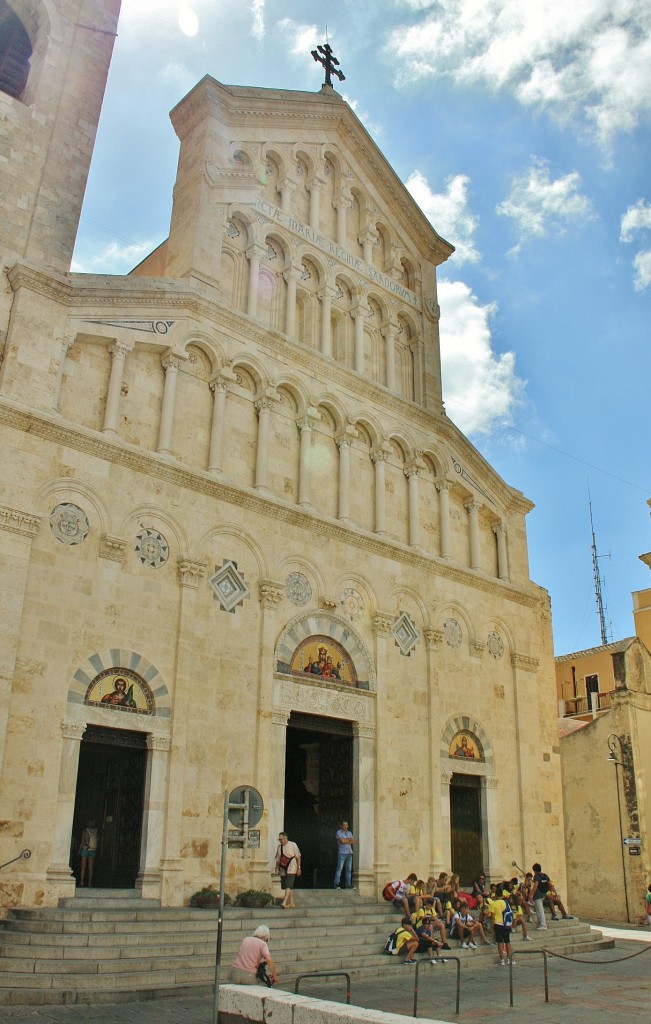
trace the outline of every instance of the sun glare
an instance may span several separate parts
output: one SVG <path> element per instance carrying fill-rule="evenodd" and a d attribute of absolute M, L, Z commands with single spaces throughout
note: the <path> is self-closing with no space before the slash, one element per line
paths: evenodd
<path fill-rule="evenodd" d="M 179 26 L 184 35 L 188 37 L 193 37 L 197 34 L 199 27 L 198 17 L 193 9 L 187 6 L 183 6 L 179 8 L 178 20 Z"/>

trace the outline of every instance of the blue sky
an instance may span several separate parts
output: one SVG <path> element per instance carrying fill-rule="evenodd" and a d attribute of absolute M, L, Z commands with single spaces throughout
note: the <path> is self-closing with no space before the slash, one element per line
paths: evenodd
<path fill-rule="evenodd" d="M 74 270 L 124 274 L 167 235 L 179 147 L 167 114 L 205 73 L 225 83 L 319 91 L 323 74 L 309 52 L 327 34 L 347 79 L 338 87 L 440 234 L 456 245 L 456 253 L 439 271 L 444 395 L 448 413 L 507 482 L 536 502 L 528 522 L 531 576 L 551 593 L 556 654 L 600 643 L 593 584 L 588 496 L 590 492 L 611 639 L 632 634 L 631 591 L 651 587 L 651 576 L 637 556 L 651 549 L 649 443 L 649 338 L 651 331 L 651 10 L 648 0 L 496 0 L 187 0 L 123 0 L 120 23 L 76 249 Z"/>

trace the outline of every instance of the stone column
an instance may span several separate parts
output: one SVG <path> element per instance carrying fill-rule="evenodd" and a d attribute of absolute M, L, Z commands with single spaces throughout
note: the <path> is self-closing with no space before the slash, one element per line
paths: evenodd
<path fill-rule="evenodd" d="M 284 213 L 289 214 L 291 211 L 291 206 L 292 194 L 296 187 L 296 183 L 286 178 L 279 186 L 279 190 L 281 194 L 281 208 Z"/>
<path fill-rule="evenodd" d="M 325 356 L 331 356 L 331 310 L 332 300 L 335 294 L 335 289 L 327 284 L 322 290 L 319 295 L 321 302 L 321 353 Z"/>
<path fill-rule="evenodd" d="M 507 865 L 500 865 L 496 858 L 499 847 L 499 812 L 497 788 L 498 780 L 493 777 L 482 776 L 481 781 L 481 804 L 483 847 L 483 865 L 487 878 L 496 877 L 509 877 L 512 869 Z M 522 859 L 527 851 L 523 851 L 518 859 L 522 864 Z"/>
<path fill-rule="evenodd" d="M 122 384 L 126 358 L 130 348 L 122 343 L 114 342 L 108 349 L 111 356 L 111 369 L 107 395 L 103 428 L 103 432 L 114 435 L 118 433 L 118 419 Z"/>
<path fill-rule="evenodd" d="M 255 402 L 255 407 L 258 413 L 258 428 L 254 487 L 260 489 L 266 489 L 268 478 L 268 461 L 270 430 L 270 419 L 272 404 L 271 397 L 267 395 Z"/>
<path fill-rule="evenodd" d="M 441 783 L 441 819 L 440 846 L 444 865 L 449 865 L 451 862 L 451 819 L 450 796 L 450 786 L 452 777 L 452 773 L 448 771 L 441 771 L 440 775 Z"/>
<path fill-rule="evenodd" d="M 208 472 L 221 472 L 222 466 L 226 398 L 230 381 L 221 375 L 210 381 L 210 388 L 214 395 L 208 466 Z"/>
<path fill-rule="evenodd" d="M 451 552 L 450 520 L 449 503 L 449 484 L 444 480 L 436 483 L 436 488 L 439 494 L 440 543 L 440 556 L 443 558 L 450 558 Z"/>
<path fill-rule="evenodd" d="M 375 532 L 379 534 L 386 534 L 386 511 L 385 488 L 385 464 L 388 454 L 381 445 L 371 452 L 371 458 L 375 465 Z"/>
<path fill-rule="evenodd" d="M 324 186 L 323 182 L 315 178 L 309 186 L 310 200 L 309 219 L 310 227 L 315 231 L 319 231 L 320 227 L 320 194 Z"/>
<path fill-rule="evenodd" d="M 385 383 L 387 388 L 392 392 L 396 391 L 395 368 L 395 339 L 397 332 L 397 324 L 389 323 L 381 330 L 385 340 L 385 355 L 386 377 Z"/>
<path fill-rule="evenodd" d="M 379 237 L 373 229 L 370 229 L 359 239 L 363 249 L 363 259 L 367 264 L 372 265 L 373 263 L 373 248 L 379 242 Z"/>
<path fill-rule="evenodd" d="M 346 427 L 343 433 L 335 439 L 339 450 L 338 498 L 338 519 L 350 523 L 350 448 L 353 440 L 357 433 L 354 428 Z"/>
<path fill-rule="evenodd" d="M 27 582 L 30 569 L 32 541 L 38 532 L 41 520 L 38 516 L 0 505 L 0 559 L 4 569 L 0 576 L 0 606 L 2 610 L 0 617 L 0 775 L 3 764 L 11 694 L 17 669 L 17 659 Z M 33 676 L 34 668 L 28 673 Z"/>
<path fill-rule="evenodd" d="M 376 729 L 374 725 L 360 722 L 353 722 L 353 805 L 357 844 L 355 848 L 353 864 L 356 869 L 356 884 L 361 895 L 372 895 L 376 894 L 375 873 L 375 846 L 376 824 L 375 818 L 376 802 L 375 777 L 377 753 L 376 748 Z"/>
<path fill-rule="evenodd" d="M 497 549 L 498 575 L 499 579 L 507 581 L 510 580 L 508 564 L 507 539 L 506 528 L 503 523 L 494 524 L 492 528 L 497 540 Z"/>
<path fill-rule="evenodd" d="M 423 374 L 422 369 L 423 365 L 422 352 L 422 339 L 419 338 L 412 342 L 410 348 L 412 355 L 414 380 L 413 378 L 414 397 L 414 401 L 419 404 L 423 404 Z"/>
<path fill-rule="evenodd" d="M 299 485 L 298 490 L 298 504 L 304 507 L 310 507 L 310 484 L 311 472 L 310 459 L 312 430 L 318 418 L 317 410 L 311 410 L 296 420 L 300 433 Z"/>
<path fill-rule="evenodd" d="M 258 594 L 260 605 L 258 644 L 257 692 L 250 694 L 250 700 L 254 701 L 259 713 L 255 716 L 255 734 L 251 737 L 255 754 L 252 783 L 262 795 L 268 811 L 259 826 L 261 830 L 271 828 L 276 830 L 267 834 L 262 831 L 260 848 L 247 851 L 247 874 L 252 888 L 269 889 L 272 876 L 273 856 L 270 863 L 269 848 L 283 826 L 282 820 L 278 827 L 272 819 L 271 802 L 276 796 L 273 779 L 278 768 L 275 749 L 277 740 L 273 707 L 275 641 L 277 636 L 276 611 L 286 594 L 285 583 L 264 578 L 258 578 Z M 283 731 L 283 762 L 282 785 L 284 790 L 284 735 Z M 273 851 L 277 845 L 273 842 Z"/>
<path fill-rule="evenodd" d="M 74 338 L 73 334 L 66 334 L 63 339 L 61 345 L 61 351 L 56 371 L 56 375 L 52 397 L 52 408 L 54 412 L 58 411 L 60 400 L 62 383 L 67 355 L 74 342 Z"/>
<path fill-rule="evenodd" d="M 391 627 L 395 617 L 393 613 L 377 612 L 372 619 L 371 625 L 374 636 L 377 692 L 379 698 L 387 693 L 391 669 L 389 659 L 394 647 L 391 637 Z M 378 808 L 375 819 L 375 892 L 379 892 L 389 877 L 388 848 L 387 838 Z M 376 712 L 376 751 L 383 751 L 390 741 L 389 710 L 385 706 L 384 713 Z M 386 760 L 380 757 L 376 762 L 375 772 L 376 780 L 376 796 L 390 789 L 394 781 L 386 766 Z"/>
<path fill-rule="evenodd" d="M 429 874 L 434 874 L 445 869 L 446 863 L 443 858 L 440 843 L 441 825 L 438 788 L 441 769 L 440 762 L 440 705 L 439 682 L 436 666 L 436 656 L 439 652 L 443 641 L 443 634 L 441 630 L 423 629 L 423 637 L 425 642 L 427 673 L 427 739 L 428 761 L 427 823 L 429 827 L 429 856 L 428 860 Z"/>
<path fill-rule="evenodd" d="M 249 260 L 249 276 L 247 300 L 247 314 L 252 317 L 256 317 L 257 313 L 260 263 L 262 258 L 264 257 L 265 251 L 262 246 L 255 244 L 246 251 L 246 255 Z"/>
<path fill-rule="evenodd" d="M 81 739 L 86 731 L 86 724 L 78 722 L 63 722 L 61 726 L 62 734 L 61 760 L 57 799 L 55 826 L 52 847 L 52 859 L 46 874 L 48 885 L 54 887 L 54 892 L 62 896 L 74 895 L 75 881 L 69 863 Z"/>
<path fill-rule="evenodd" d="M 300 277 L 300 270 L 292 266 L 283 274 L 287 285 L 285 319 L 285 333 L 290 339 L 295 340 L 296 328 L 296 299 L 297 283 Z"/>
<path fill-rule="evenodd" d="M 469 516 L 470 565 L 470 569 L 477 570 L 481 569 L 480 556 L 479 522 L 478 515 L 481 504 L 474 501 L 470 501 L 463 504 Z"/>
<path fill-rule="evenodd" d="M 418 547 L 420 543 L 420 532 L 419 528 L 420 520 L 418 476 L 421 466 L 413 461 L 411 464 L 405 467 L 404 472 L 407 478 L 408 482 L 409 546 Z"/>
<path fill-rule="evenodd" d="M 158 452 L 162 454 L 171 454 L 177 382 L 180 365 L 180 359 L 169 353 L 163 358 L 162 363 L 165 373 L 164 389 L 159 430 Z"/>
<path fill-rule="evenodd" d="M 343 247 L 347 247 L 347 212 L 352 206 L 352 200 L 342 195 L 335 200 L 333 204 L 337 212 L 337 244 Z"/>
<path fill-rule="evenodd" d="M 354 355 L 354 370 L 360 374 L 364 372 L 364 320 L 369 311 L 368 308 L 360 303 L 356 308 L 351 311 L 351 315 L 355 322 Z"/>
<path fill-rule="evenodd" d="M 168 761 L 168 793 L 166 813 L 163 858 L 161 864 L 161 897 L 163 905 L 180 906 L 183 900 L 182 829 L 183 821 L 185 768 L 187 761 L 187 721 L 192 705 L 192 691 L 196 645 L 195 625 L 197 590 L 206 573 L 205 563 L 182 557 L 178 562 L 179 595 L 178 599 L 176 652 L 172 693 L 171 744 Z M 221 836 L 218 828 L 211 840 L 210 853 L 217 871 L 220 853 L 219 845 Z"/>
<path fill-rule="evenodd" d="M 163 857 L 165 824 L 167 807 L 168 771 L 170 740 L 167 736 L 148 734 L 146 738 L 148 751 L 145 785 L 145 793 L 140 858 L 140 867 L 135 887 L 140 890 L 141 898 L 161 899 L 161 862 Z"/>
<path fill-rule="evenodd" d="M 271 752 L 268 786 L 269 827 L 267 848 L 270 870 L 273 870 L 278 835 L 284 828 L 286 740 L 287 726 L 291 712 L 285 710 L 273 709 L 271 717 L 271 731 L 272 735 L 270 748 Z M 280 887 L 278 876 L 273 875 L 274 889 L 279 893 Z"/>

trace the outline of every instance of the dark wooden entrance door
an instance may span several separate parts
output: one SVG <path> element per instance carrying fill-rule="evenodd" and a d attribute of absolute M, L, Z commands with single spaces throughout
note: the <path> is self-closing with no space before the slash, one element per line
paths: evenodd
<path fill-rule="evenodd" d="M 342 819 L 347 820 L 354 832 L 355 826 L 352 803 L 352 728 L 349 722 L 308 715 L 292 713 L 287 729 L 284 827 L 290 839 L 298 844 L 302 857 L 302 875 L 296 887 L 311 888 L 331 888 L 337 859 L 335 834 Z"/>
<path fill-rule="evenodd" d="M 469 886 L 483 868 L 483 852 L 481 818 L 481 793 L 479 777 L 453 774 L 450 786 L 451 852 L 452 871 L 460 876 L 461 886 Z"/>
<path fill-rule="evenodd" d="M 79 860 L 77 853 L 81 831 L 91 818 L 99 828 L 99 839 L 92 886 L 111 888 L 134 888 L 139 867 L 145 773 L 147 752 L 145 735 L 138 733 L 90 726 L 83 735 L 80 752 L 73 830 L 71 867 L 79 879 Z"/>

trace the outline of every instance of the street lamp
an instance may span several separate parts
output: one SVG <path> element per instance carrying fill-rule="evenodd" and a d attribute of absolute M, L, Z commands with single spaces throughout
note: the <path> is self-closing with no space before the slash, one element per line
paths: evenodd
<path fill-rule="evenodd" d="M 630 922 L 630 916 L 627 886 L 626 863 L 624 849 L 620 791 L 619 777 L 618 768 L 624 768 L 623 761 L 623 751 L 620 738 L 615 733 L 611 733 L 608 737 L 608 741 L 609 755 L 607 760 L 615 766 L 619 828 L 620 844 L 622 860 L 622 865 L 627 922 Z M 619 759 L 617 756 L 617 745 L 619 748 Z"/>

